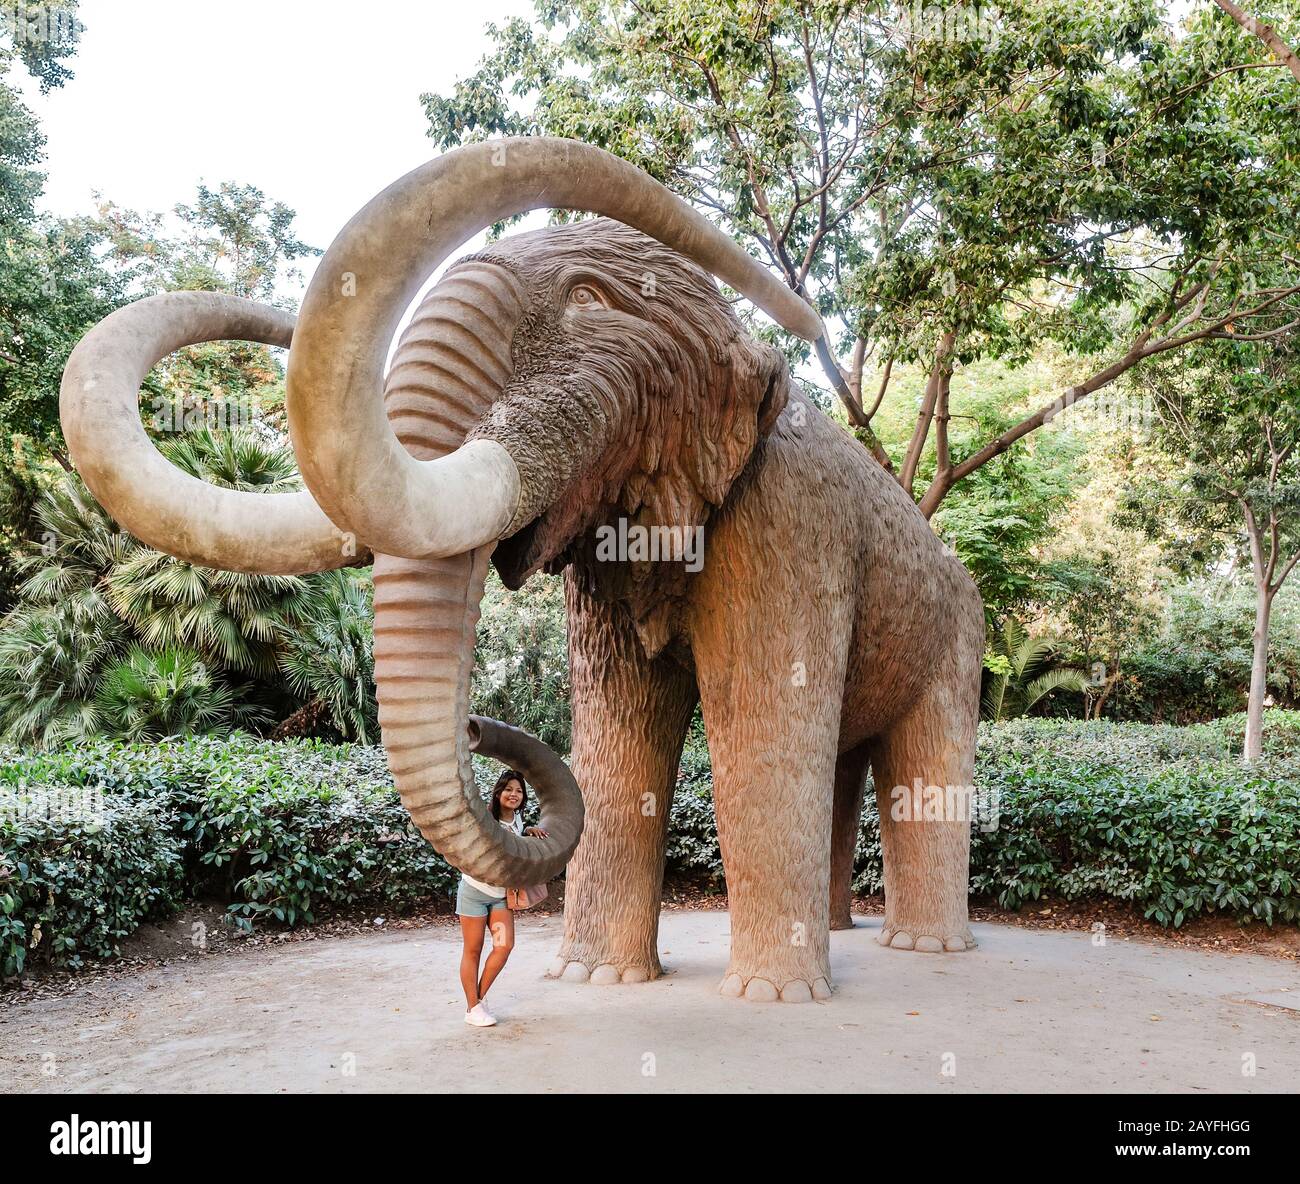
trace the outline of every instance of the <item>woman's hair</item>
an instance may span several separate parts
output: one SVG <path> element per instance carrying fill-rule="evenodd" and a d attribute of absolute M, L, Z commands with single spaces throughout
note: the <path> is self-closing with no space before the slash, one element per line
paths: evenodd
<path fill-rule="evenodd" d="M 522 774 L 516 770 L 507 768 L 499 776 L 492 790 L 490 810 L 495 820 L 500 821 L 501 813 L 500 798 L 506 786 L 513 782 L 517 782 L 523 795 L 520 805 L 516 810 L 516 814 L 521 814 L 528 801 L 528 794 L 526 782 Z"/>

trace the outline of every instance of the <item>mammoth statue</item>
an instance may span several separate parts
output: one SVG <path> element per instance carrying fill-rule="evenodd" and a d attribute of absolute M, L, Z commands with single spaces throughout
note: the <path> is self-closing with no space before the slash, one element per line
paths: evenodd
<path fill-rule="evenodd" d="M 794 390 L 782 355 L 746 334 L 713 276 L 807 341 L 825 334 L 815 311 L 700 215 L 632 166 L 590 146 L 538 136 L 465 146 L 416 169 L 373 199 L 345 227 L 321 261 L 297 316 L 224 295 L 177 291 L 142 300 L 110 315 L 80 342 L 65 370 L 60 409 L 70 452 L 91 490 L 121 524 L 149 544 L 195 564 L 252 573 L 306 573 L 355 562 L 359 548 L 374 552 L 376 678 L 383 740 L 398 789 L 420 831 L 453 865 L 487 882 L 521 885 L 546 880 L 568 865 L 564 940 L 552 972 L 570 981 L 639 982 L 660 974 L 657 935 L 667 823 L 685 731 L 699 702 L 712 756 L 715 810 L 731 913 L 731 954 L 723 994 L 795 1002 L 829 995 L 829 929 L 848 925 L 849 880 L 868 764 L 880 794 L 886 905 L 881 941 L 899 950 L 956 951 L 971 947 L 967 905 L 968 821 L 898 808 L 890 787 L 967 786 L 972 776 L 984 623 L 978 592 L 897 483 L 852 439 Z M 171 467 L 150 443 L 139 418 L 138 387 L 157 360 L 188 344 L 235 338 L 287 346 L 287 417 L 306 492 L 271 496 L 215 488 Z M 570 767 L 516 728 L 467 715 L 476 623 L 489 561 L 512 589 L 540 570 L 565 572 L 574 739 Z M 475 788 L 469 757 L 475 749 L 517 765 L 539 790 L 547 839 L 522 839 L 494 825 Z M 450 267 L 417 308 L 385 370 L 399 322 L 430 274 L 479 230 L 524 210 L 551 207 L 605 216 L 508 237 Z M 610 534 L 670 540 L 666 555 L 608 546 Z"/>

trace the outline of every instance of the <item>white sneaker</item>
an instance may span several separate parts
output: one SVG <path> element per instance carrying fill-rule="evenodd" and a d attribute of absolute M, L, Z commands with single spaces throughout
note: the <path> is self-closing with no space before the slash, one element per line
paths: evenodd
<path fill-rule="evenodd" d="M 465 1022 L 470 1025 L 483 1027 L 496 1025 L 497 1022 L 480 1002 L 465 1013 Z"/>

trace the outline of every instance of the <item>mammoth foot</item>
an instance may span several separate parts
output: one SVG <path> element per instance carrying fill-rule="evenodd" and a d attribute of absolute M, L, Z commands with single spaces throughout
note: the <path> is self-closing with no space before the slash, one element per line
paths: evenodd
<path fill-rule="evenodd" d="M 969 929 L 938 937 L 944 926 L 914 926 L 909 928 L 897 927 L 886 923 L 877 939 L 879 943 L 892 949 L 934 953 L 951 952 L 961 952 L 976 948 L 977 944 Z"/>
<path fill-rule="evenodd" d="M 806 978 L 790 978 L 781 973 L 770 970 L 747 973 L 733 968 L 722 981 L 719 990 L 722 995 L 757 1002 L 773 1002 L 802 1003 L 831 998 L 831 987 L 825 973 L 809 972 Z"/>
<path fill-rule="evenodd" d="M 645 982 L 658 977 L 661 972 L 658 966 L 651 967 L 643 963 L 617 963 L 603 960 L 591 968 L 582 961 L 573 960 L 561 955 L 554 959 L 548 969 L 547 977 L 575 983 L 590 983 L 596 985 Z"/>

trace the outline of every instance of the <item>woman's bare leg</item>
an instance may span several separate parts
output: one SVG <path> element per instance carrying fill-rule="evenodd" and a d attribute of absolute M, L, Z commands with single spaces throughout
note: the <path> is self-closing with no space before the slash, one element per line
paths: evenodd
<path fill-rule="evenodd" d="M 483 966 L 482 973 L 477 985 L 479 1000 L 485 997 L 491 985 L 504 967 L 514 944 L 514 914 L 509 908 L 492 908 L 488 919 L 492 937 L 492 947 Z"/>
<path fill-rule="evenodd" d="M 464 916 L 459 917 L 463 939 L 463 948 L 460 966 L 460 978 L 467 1004 L 467 1010 L 471 1010 L 479 1001 L 478 983 L 479 963 L 482 952 L 485 931 L 488 918 Z"/>

